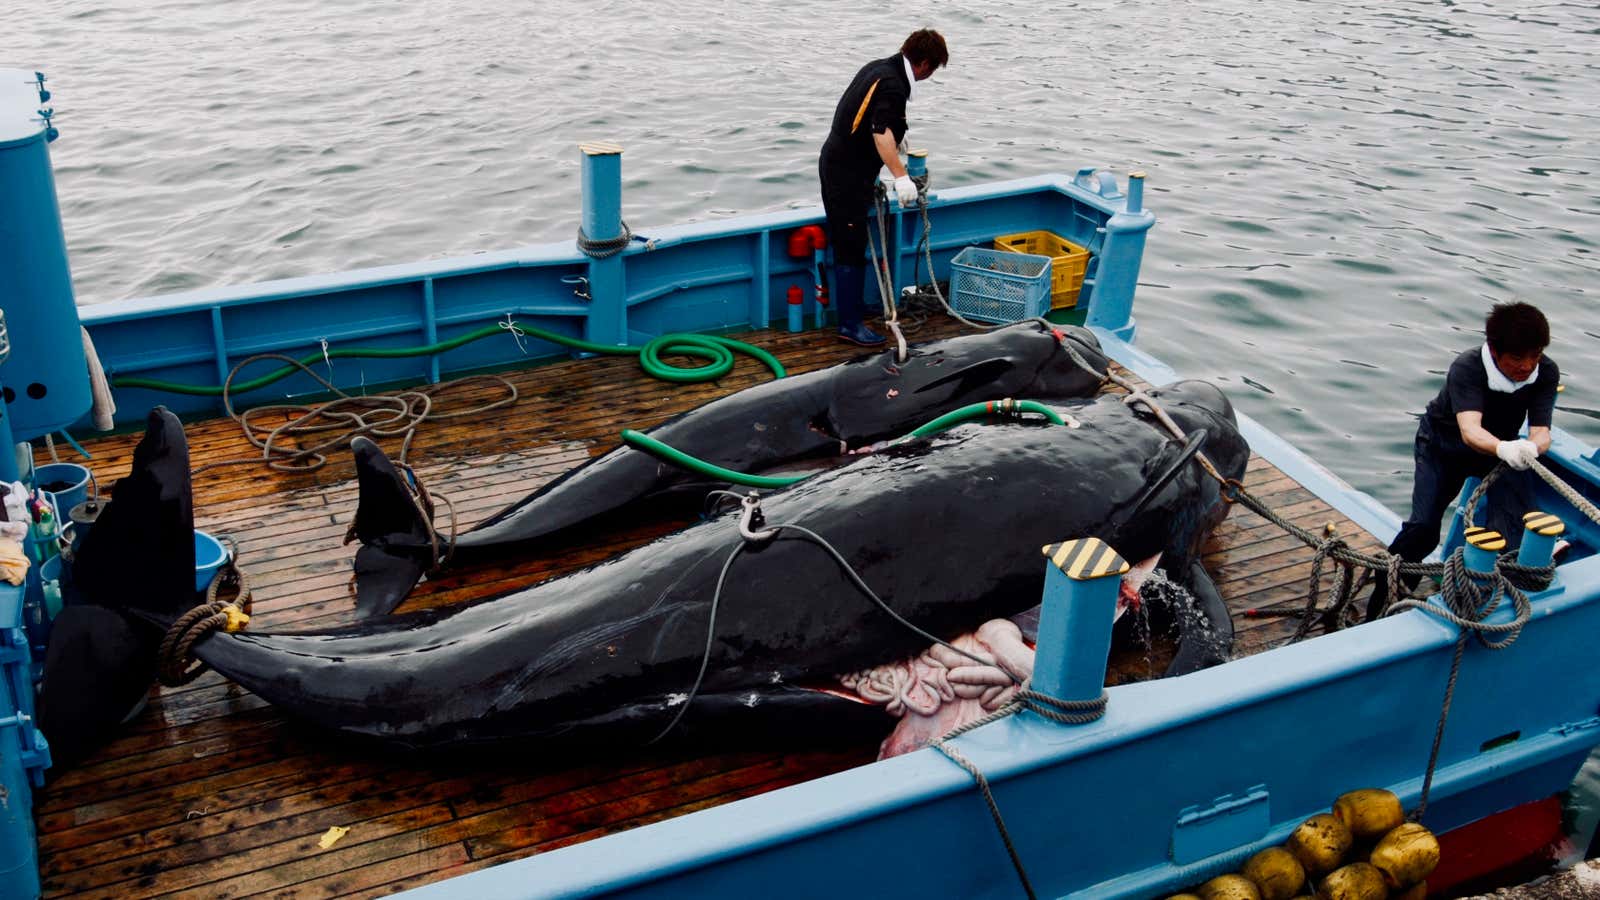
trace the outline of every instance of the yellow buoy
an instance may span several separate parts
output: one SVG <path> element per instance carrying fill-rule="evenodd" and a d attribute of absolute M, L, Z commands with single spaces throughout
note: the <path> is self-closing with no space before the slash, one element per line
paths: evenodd
<path fill-rule="evenodd" d="M 1349 828 L 1356 842 L 1379 838 L 1404 822 L 1404 815 L 1399 798 L 1393 792 L 1383 789 L 1368 788 L 1351 791 L 1339 796 L 1333 807 L 1333 815 Z"/>
<path fill-rule="evenodd" d="M 1337 869 L 1327 875 L 1320 884 L 1317 895 L 1322 900 L 1386 900 L 1388 892 L 1383 875 L 1373 865 L 1357 862 Z"/>
<path fill-rule="evenodd" d="M 1237 874 L 1226 874 L 1212 879 L 1201 886 L 1198 892 L 1202 900 L 1261 900 L 1261 896 L 1254 883 L 1247 878 Z"/>
<path fill-rule="evenodd" d="M 1257 886 L 1263 900 L 1288 900 L 1298 894 L 1306 883 L 1306 873 L 1300 861 L 1289 851 L 1279 847 L 1273 847 L 1262 850 L 1250 857 L 1242 868 L 1242 874 Z"/>
<path fill-rule="evenodd" d="M 1341 864 L 1353 841 L 1350 830 L 1332 814 L 1325 813 L 1312 816 L 1296 828 L 1285 843 L 1285 848 L 1295 856 L 1305 869 L 1308 876 L 1315 878 L 1336 868 Z"/>
<path fill-rule="evenodd" d="M 1440 857 L 1439 842 L 1427 828 L 1415 823 L 1405 823 L 1389 831 L 1372 850 L 1371 862 L 1382 874 L 1389 887 L 1397 887 L 1422 881 L 1437 867 Z"/>

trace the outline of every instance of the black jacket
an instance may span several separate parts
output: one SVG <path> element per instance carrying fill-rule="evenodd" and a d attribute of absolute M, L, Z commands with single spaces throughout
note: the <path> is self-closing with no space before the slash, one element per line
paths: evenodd
<path fill-rule="evenodd" d="M 837 106 L 829 136 L 822 149 L 821 168 L 843 181 L 870 182 L 880 170 L 882 161 L 874 145 L 873 134 L 889 129 L 897 143 L 904 139 L 907 128 L 905 111 L 910 92 L 910 83 L 902 56 L 898 54 L 870 62 L 859 71 L 843 94 Z"/>
<path fill-rule="evenodd" d="M 1449 369 L 1445 383 L 1439 393 L 1428 405 L 1424 415 L 1444 450 L 1456 453 L 1470 452 L 1463 441 L 1455 416 L 1462 411 L 1481 411 L 1483 428 L 1501 440 L 1516 439 L 1525 416 L 1531 427 L 1550 426 L 1559 378 L 1558 365 L 1547 356 L 1541 356 L 1537 381 L 1511 393 L 1491 392 L 1479 347 L 1459 354 Z"/>

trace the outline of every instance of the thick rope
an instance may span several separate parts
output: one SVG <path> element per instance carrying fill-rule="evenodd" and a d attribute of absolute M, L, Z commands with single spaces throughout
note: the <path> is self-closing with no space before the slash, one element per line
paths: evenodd
<path fill-rule="evenodd" d="M 207 588 L 205 601 L 182 614 L 168 629 L 158 648 L 157 675 L 162 684 L 173 688 L 189 683 L 209 669 L 209 665 L 193 656 L 193 645 L 212 632 L 220 629 L 234 631 L 241 629 L 248 621 L 252 605 L 251 593 L 246 575 L 231 561 L 219 569 Z M 225 586 L 235 593 L 231 600 L 218 599 L 219 589 Z"/>
<path fill-rule="evenodd" d="M 1464 560 L 1464 548 L 1458 548 L 1445 563 L 1446 574 L 1441 591 L 1444 606 L 1409 600 L 1396 604 L 1388 614 L 1414 609 L 1455 624 L 1460 630 L 1455 645 L 1452 661 L 1418 805 L 1411 815 L 1412 821 L 1420 821 L 1426 811 L 1444 733 L 1466 646 L 1470 637 L 1475 636 L 1482 645 L 1492 650 L 1504 649 L 1514 643 L 1531 617 L 1531 604 L 1526 596 L 1498 566 L 1493 573 L 1474 573 L 1467 569 Z M 1515 612 L 1513 620 L 1507 623 L 1490 623 L 1483 621 L 1500 606 L 1507 595 L 1511 597 Z"/>
<path fill-rule="evenodd" d="M 878 242 L 884 249 L 883 264 L 879 264 L 877 251 L 870 230 L 868 236 L 869 263 L 874 275 L 882 304 L 884 323 L 895 339 L 896 363 L 904 364 L 908 358 L 908 347 L 898 317 L 898 311 L 894 297 L 892 280 L 887 270 L 888 260 L 887 256 L 888 240 L 885 191 L 883 183 L 878 181 L 875 193 L 876 216 L 878 231 Z"/>
<path fill-rule="evenodd" d="M 364 435 L 376 438 L 399 436 L 403 439 L 398 462 L 405 466 L 417 428 L 424 423 L 478 415 L 515 403 L 519 395 L 514 384 L 498 376 L 473 376 L 392 395 L 354 396 L 345 393 L 300 361 L 281 354 L 260 354 L 241 361 L 232 369 L 222 388 L 225 413 L 239 425 L 250 443 L 262 451 L 261 457 L 214 462 L 193 469 L 194 474 L 225 466 L 264 463 L 275 471 L 295 473 L 315 471 L 326 464 L 325 450 L 346 447 L 355 436 Z M 256 407 L 239 414 L 233 407 L 231 393 L 233 381 L 244 367 L 264 359 L 278 359 L 300 369 L 337 397 L 319 405 L 278 404 Z M 447 412 L 434 411 L 435 397 L 443 392 L 477 383 L 502 386 L 505 395 L 486 403 Z M 282 446 L 283 439 L 332 433 L 330 437 L 296 449 Z M 257 424 L 252 420 L 273 413 L 289 417 L 284 423 L 269 427 Z"/>
<path fill-rule="evenodd" d="M 633 234 L 624 219 L 619 222 L 622 230 L 618 236 L 602 240 L 590 239 L 580 226 L 577 232 L 576 245 L 581 252 L 594 259 L 606 259 L 623 251 L 633 239 Z"/>

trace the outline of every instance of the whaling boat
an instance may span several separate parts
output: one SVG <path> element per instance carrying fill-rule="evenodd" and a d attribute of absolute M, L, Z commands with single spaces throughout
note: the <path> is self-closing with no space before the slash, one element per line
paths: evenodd
<path fill-rule="evenodd" d="M 1439 896 L 1541 852 L 1560 836 L 1561 796 L 1600 737 L 1599 686 L 1587 645 L 1600 617 L 1600 538 L 1591 503 L 1600 491 L 1600 455 L 1558 431 L 1535 496 L 1569 542 L 1548 577 L 1480 617 L 1463 592 L 1491 593 L 1514 568 L 1457 517 L 1444 556 L 1457 561 L 1427 605 L 1363 624 L 1347 623 L 1345 562 L 1379 551 L 1398 518 L 1253 421 L 1237 417 L 1251 454 L 1239 480 L 1219 485 L 1198 470 L 1205 440 L 1173 438 L 1172 472 L 1233 502 L 1199 557 L 1233 619 L 1231 660 L 1161 679 L 1171 646 L 1108 656 L 1112 606 L 1103 595 L 1119 547 L 1093 547 L 1094 534 L 1056 534 L 1037 565 L 1044 596 L 1033 688 L 1089 712 L 1070 725 L 1037 703 L 1013 707 L 935 746 L 874 762 L 880 737 L 799 736 L 791 747 L 626 745 L 588 756 L 536 760 L 524 752 L 401 752 L 297 721 L 223 675 L 186 669 L 144 697 L 105 746 L 56 768 L 33 710 L 62 566 L 48 519 L 29 531 L 27 580 L 0 586 L 7 705 L 0 708 L 0 870 L 6 896 L 367 895 L 413 888 L 416 896 L 1162 896 L 1233 870 L 1352 788 L 1388 788 L 1442 840 L 1443 860 L 1425 888 Z M 347 628 L 358 619 L 344 537 L 356 512 L 356 472 L 343 447 L 318 450 L 326 432 L 273 431 L 299 414 L 275 408 L 251 414 L 245 431 L 227 414 L 243 402 L 324 401 L 334 389 L 363 396 L 492 371 L 501 381 L 464 383 L 436 402 L 491 405 L 515 387 L 518 402 L 472 416 L 426 421 L 396 454 L 435 495 L 452 497 L 454 529 L 466 532 L 537 486 L 617 446 L 622 428 L 646 428 L 771 377 L 744 363 L 705 383 L 651 381 L 617 352 L 654 357 L 699 335 L 736 333 L 800 374 L 849 359 L 824 323 L 820 208 L 633 231 L 621 221 L 620 147 L 583 145 L 583 208 L 578 240 L 445 260 L 76 308 L 47 148 L 56 135 L 44 76 L 0 69 L 0 255 L 6 274 L 3 438 L 29 451 L 0 459 L 3 480 L 31 479 L 59 516 L 94 535 L 89 509 L 134 469 L 138 427 L 86 440 L 92 417 L 113 417 L 86 372 L 103 368 L 119 426 L 137 426 L 157 404 L 184 417 L 197 527 L 225 539 L 254 599 L 246 634 Z M 890 289 L 947 281 L 958 311 L 970 253 L 1020 235 L 1085 253 L 1057 261 L 1056 278 L 1080 265 L 1081 282 L 1028 287 L 1054 323 L 1084 326 L 1111 365 L 1110 396 L 1176 381 L 1179 375 L 1135 346 L 1134 289 L 1153 215 L 1143 208 L 1142 177 L 1090 170 L 933 192 L 917 210 L 888 205 L 880 247 Z M 678 528 L 644 519 L 604 533 L 567 535 L 523 556 L 442 568 L 413 590 L 400 611 L 452 608 L 588 568 Z M 1522 543 L 1523 570 L 1542 570 L 1555 536 L 1539 522 Z M 235 370 L 262 354 L 305 361 L 276 379 Z M 970 330 L 938 312 L 907 337 L 916 344 Z M 82 459 L 58 451 L 70 434 L 81 442 Z M 137 594 L 142 572 L 118 573 Z M 81 693 L 112 698 L 126 684 Z"/>

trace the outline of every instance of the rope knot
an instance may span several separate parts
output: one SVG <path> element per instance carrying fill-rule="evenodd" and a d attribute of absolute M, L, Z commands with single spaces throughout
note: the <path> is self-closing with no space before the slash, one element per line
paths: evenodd
<path fill-rule="evenodd" d="M 221 630 L 231 634 L 241 632 L 249 624 L 252 599 L 245 575 L 231 562 L 223 566 L 207 587 L 205 600 L 178 617 L 163 637 L 158 650 L 157 675 L 163 685 L 174 687 L 189 683 L 206 671 L 210 667 L 192 654 L 196 643 L 214 631 Z M 219 599 L 218 594 L 225 589 L 234 595 L 228 599 Z"/>

